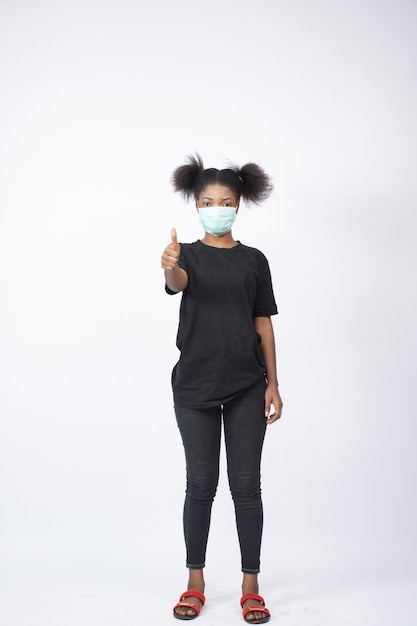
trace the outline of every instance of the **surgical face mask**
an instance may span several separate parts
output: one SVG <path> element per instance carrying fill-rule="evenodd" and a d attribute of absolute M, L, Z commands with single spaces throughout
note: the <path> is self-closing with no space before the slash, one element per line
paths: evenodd
<path fill-rule="evenodd" d="M 225 234 L 230 231 L 236 218 L 236 207 L 212 206 L 214 207 L 207 207 L 199 208 L 198 211 L 199 221 L 206 232 L 216 236 L 220 236 Z"/>

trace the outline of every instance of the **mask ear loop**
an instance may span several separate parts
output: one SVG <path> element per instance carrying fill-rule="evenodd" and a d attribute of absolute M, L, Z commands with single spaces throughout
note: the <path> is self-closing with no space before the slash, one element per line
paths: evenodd
<path fill-rule="evenodd" d="M 239 208 L 240 198 L 240 197 L 239 198 L 237 202 L 236 212 L 236 214 Z M 243 185 L 243 179 L 241 175 L 238 175 L 238 178 Z"/>

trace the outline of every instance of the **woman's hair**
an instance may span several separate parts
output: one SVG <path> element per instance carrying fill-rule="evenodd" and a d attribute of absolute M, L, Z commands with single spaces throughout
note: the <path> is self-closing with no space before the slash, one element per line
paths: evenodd
<path fill-rule="evenodd" d="M 261 167 L 254 163 L 248 163 L 240 168 L 232 164 L 229 168 L 220 170 L 215 168 L 204 169 L 203 161 L 199 153 L 187 157 L 188 163 L 177 168 L 173 172 L 171 181 L 176 192 L 180 193 L 187 200 L 193 197 L 197 199 L 202 191 L 210 184 L 218 184 L 228 187 L 238 199 L 242 198 L 249 203 L 259 204 L 269 196 L 273 188 L 270 178 Z"/>

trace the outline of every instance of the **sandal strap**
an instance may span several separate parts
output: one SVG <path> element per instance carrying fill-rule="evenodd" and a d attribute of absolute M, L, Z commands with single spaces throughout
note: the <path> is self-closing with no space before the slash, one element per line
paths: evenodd
<path fill-rule="evenodd" d="M 265 601 L 263 597 L 257 594 L 253 594 L 249 593 L 242 596 L 240 602 L 242 608 L 243 608 L 243 604 L 248 600 L 252 600 L 260 602 L 264 607 L 265 605 Z M 257 608 L 260 609 L 260 607 Z"/>
<path fill-rule="evenodd" d="M 185 598 L 190 597 L 195 597 L 199 599 L 202 607 L 205 603 L 205 598 L 204 594 L 203 594 L 197 590 L 188 590 L 182 594 L 180 598 L 179 602 L 182 602 Z"/>
<path fill-rule="evenodd" d="M 245 618 L 248 613 L 253 612 L 261 612 L 265 614 L 266 616 L 270 617 L 270 612 L 265 606 L 261 606 L 255 605 L 257 606 L 249 606 L 244 609 L 243 610 L 242 614 L 244 618 Z"/>
<path fill-rule="evenodd" d="M 195 611 L 196 612 L 196 616 L 200 614 L 201 608 L 197 603 L 185 602 L 180 601 L 174 606 L 173 611 L 175 612 L 176 609 L 182 607 L 189 608 Z"/>

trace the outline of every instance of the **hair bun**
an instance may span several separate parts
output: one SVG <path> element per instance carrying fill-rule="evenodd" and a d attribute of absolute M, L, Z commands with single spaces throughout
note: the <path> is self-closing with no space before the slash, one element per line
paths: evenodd
<path fill-rule="evenodd" d="M 239 178 L 242 182 L 241 195 L 245 201 L 257 204 L 263 201 L 269 196 L 273 189 L 273 185 L 270 178 L 260 166 L 254 163 L 248 163 L 239 169 L 237 173 Z"/>
<path fill-rule="evenodd" d="M 197 181 L 204 170 L 203 160 L 199 154 L 195 153 L 196 154 L 187 156 L 188 164 L 183 165 L 176 168 L 172 175 L 171 181 L 174 187 L 175 191 L 181 193 L 186 201 L 193 197 Z"/>
<path fill-rule="evenodd" d="M 249 203 L 259 204 L 269 196 L 273 188 L 271 179 L 261 167 L 255 163 L 248 163 L 240 168 L 231 163 L 229 168 L 220 170 L 216 168 L 204 169 L 203 161 L 199 153 L 187 157 L 188 163 L 175 169 L 172 175 L 171 181 L 176 192 L 180 192 L 186 201 L 193 197 L 197 199 L 202 191 L 210 184 L 218 184 L 228 187 L 238 199 L 242 198 Z"/>

